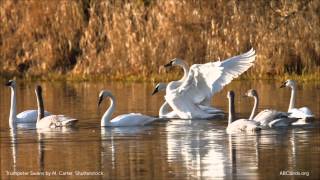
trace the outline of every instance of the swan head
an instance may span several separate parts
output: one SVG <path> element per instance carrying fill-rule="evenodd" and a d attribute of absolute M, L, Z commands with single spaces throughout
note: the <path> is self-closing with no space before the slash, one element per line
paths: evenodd
<path fill-rule="evenodd" d="M 168 63 L 163 66 L 167 68 L 168 67 L 176 66 L 177 65 L 182 65 L 186 63 L 182 60 L 183 59 L 175 58 L 173 59 Z"/>
<path fill-rule="evenodd" d="M 156 93 L 166 89 L 167 85 L 166 83 L 160 83 L 162 82 L 158 83 L 155 87 L 154 91 L 153 91 L 152 95 L 156 94 Z"/>
<path fill-rule="evenodd" d="M 228 91 L 227 96 L 228 99 L 234 99 L 235 95 L 234 91 L 230 90 L 232 91 Z"/>
<path fill-rule="evenodd" d="M 41 94 L 42 92 L 42 87 L 39 85 L 37 85 L 35 89 L 35 93 L 37 94 Z"/>
<path fill-rule="evenodd" d="M 10 80 L 4 85 L 14 88 L 16 87 L 16 83 L 15 80 Z"/>
<path fill-rule="evenodd" d="M 256 90 L 252 89 L 248 90 L 246 94 L 245 95 L 245 96 L 250 97 L 257 97 L 258 95 Z"/>
<path fill-rule="evenodd" d="M 296 86 L 296 82 L 293 80 L 289 80 L 291 79 L 287 80 L 281 84 L 283 85 L 280 86 L 280 88 L 289 87 L 295 87 Z"/>
<path fill-rule="evenodd" d="M 100 91 L 99 95 L 98 106 L 100 106 L 101 102 L 107 97 L 113 97 L 112 93 L 106 90 L 101 90 L 103 91 Z"/>

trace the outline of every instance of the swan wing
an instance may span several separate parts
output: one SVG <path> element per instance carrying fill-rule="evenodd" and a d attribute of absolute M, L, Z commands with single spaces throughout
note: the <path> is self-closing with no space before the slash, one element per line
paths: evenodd
<path fill-rule="evenodd" d="M 225 113 L 221 110 L 220 109 L 209 106 L 199 105 L 199 108 L 204 111 L 211 114 L 221 114 L 219 113 L 223 114 Z"/>
<path fill-rule="evenodd" d="M 227 130 L 226 128 L 227 132 L 228 133 L 232 133 L 244 131 L 255 131 L 260 130 L 259 123 L 254 121 L 252 121 L 245 119 L 240 119 L 238 120 L 237 120 L 228 125 Z"/>
<path fill-rule="evenodd" d="M 252 49 L 247 52 L 243 54 L 236 56 L 232 57 L 221 62 L 219 61 L 215 62 L 211 62 L 203 64 L 196 64 L 192 65 L 189 71 L 187 79 L 183 82 L 176 93 L 181 94 L 186 93 L 190 94 L 193 98 L 193 102 L 198 104 L 206 100 L 211 99 L 212 95 L 219 91 L 226 85 L 246 71 L 252 66 L 256 56 L 254 51 L 256 50 Z"/>
<path fill-rule="evenodd" d="M 22 112 L 18 114 L 17 115 L 17 123 L 36 123 L 38 114 L 38 111 L 36 110 L 27 110 Z M 45 116 L 51 115 L 50 114 L 50 113 L 46 111 L 45 112 Z"/>
<path fill-rule="evenodd" d="M 62 127 L 71 126 L 75 124 L 78 120 L 74 119 L 75 118 L 68 117 L 64 115 L 51 115 L 43 118 L 38 122 L 37 123 L 37 128 L 51 128 Z"/>
<path fill-rule="evenodd" d="M 149 124 L 155 121 L 156 119 L 156 118 L 140 114 L 141 113 L 132 113 L 128 114 L 120 115 L 111 120 L 112 127 L 113 126 L 141 126 Z"/>
<path fill-rule="evenodd" d="M 289 113 L 283 112 L 278 111 L 270 109 L 266 109 L 262 111 L 255 116 L 253 120 L 257 122 L 260 122 L 260 125 L 263 126 L 268 126 L 268 124 L 272 121 L 276 119 L 283 118 L 288 118 Z"/>
<path fill-rule="evenodd" d="M 170 119 L 179 118 L 179 116 L 177 115 L 178 114 L 173 111 L 172 111 L 170 112 L 169 112 L 165 114 L 159 114 L 159 118 L 166 118 Z"/>
<path fill-rule="evenodd" d="M 301 107 L 303 108 L 298 108 L 300 109 L 296 108 L 291 109 L 288 111 L 290 114 L 290 116 L 288 117 L 295 118 L 313 118 L 314 116 L 309 108 L 305 107 Z"/>
<path fill-rule="evenodd" d="M 268 126 L 272 128 L 273 127 L 285 127 L 289 126 L 294 122 L 298 120 L 294 118 L 283 117 L 285 118 L 281 118 L 275 119 L 273 120 L 268 123 Z"/>

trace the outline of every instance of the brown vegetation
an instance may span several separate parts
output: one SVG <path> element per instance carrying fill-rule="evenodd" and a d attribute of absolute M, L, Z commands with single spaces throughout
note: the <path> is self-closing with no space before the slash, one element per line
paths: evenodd
<path fill-rule="evenodd" d="M 158 1 L 154 0 L 114 1 L 82 0 L 67 1 L 37 0 L 0 0 L 0 51 L 0 75 L 14 74 L 24 76 L 36 76 L 52 74 L 78 76 L 82 77 L 95 76 L 117 77 L 136 76 L 148 78 L 159 73 L 159 67 L 174 57 L 179 57 L 187 60 L 189 64 L 206 62 L 211 60 L 222 59 L 244 52 L 252 46 L 257 50 L 257 62 L 255 67 L 250 69 L 249 74 L 258 76 L 292 74 L 320 74 L 320 1 L 310 0 L 239 1 L 235 0 L 228 1 L 220 0 L 216 1 L 206 0 L 201 1 L 177 0 Z"/>

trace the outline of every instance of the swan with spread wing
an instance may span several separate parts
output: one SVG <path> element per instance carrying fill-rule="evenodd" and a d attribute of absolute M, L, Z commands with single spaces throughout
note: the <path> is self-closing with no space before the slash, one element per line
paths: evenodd
<path fill-rule="evenodd" d="M 222 61 L 211 62 L 203 64 L 194 64 L 188 70 L 188 67 L 184 61 L 180 59 L 174 59 L 164 66 L 166 67 L 173 66 L 179 66 L 183 68 L 184 72 L 183 78 L 178 81 L 172 81 L 167 85 L 165 98 L 167 102 L 180 118 L 187 119 L 211 119 L 213 115 L 202 110 L 198 105 L 210 106 L 211 98 L 214 94 L 220 91 L 226 85 L 250 68 L 254 63 L 256 55 L 254 49 L 250 49 L 248 52 Z"/>

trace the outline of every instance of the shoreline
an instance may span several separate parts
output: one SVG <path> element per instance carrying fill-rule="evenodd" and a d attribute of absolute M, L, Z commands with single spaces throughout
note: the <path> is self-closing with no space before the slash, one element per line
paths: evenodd
<path fill-rule="evenodd" d="M 182 77 L 182 73 L 173 72 L 171 73 L 165 73 L 159 74 L 153 73 L 149 75 L 104 75 L 106 74 L 100 75 L 82 75 L 78 74 L 58 73 L 49 73 L 45 75 L 41 74 L 42 75 L 33 75 L 25 74 L 27 75 L 18 74 L 14 74 L 4 73 L 0 74 L 0 80 L 15 79 L 23 80 L 28 82 L 39 81 L 66 81 L 73 82 L 90 81 L 92 82 L 104 80 L 124 82 L 161 82 L 165 81 L 165 82 L 177 80 Z M 288 79 L 292 79 L 301 82 L 315 82 L 320 83 L 320 72 L 311 73 L 302 75 L 293 74 L 273 75 L 260 75 L 244 74 L 234 80 L 238 81 L 240 80 L 261 81 L 259 80 L 268 81 L 283 81 Z"/>

